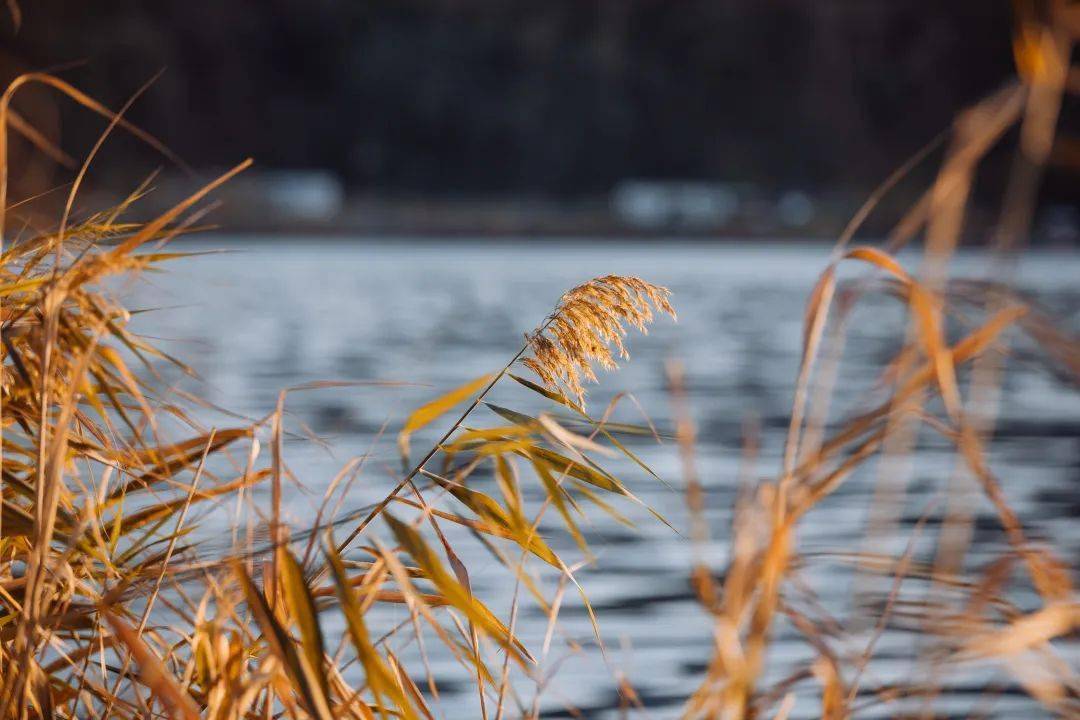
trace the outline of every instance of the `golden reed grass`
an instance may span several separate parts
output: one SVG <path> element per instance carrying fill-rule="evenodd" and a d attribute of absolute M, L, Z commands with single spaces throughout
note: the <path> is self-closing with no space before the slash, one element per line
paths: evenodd
<path fill-rule="evenodd" d="M 666 290 L 634 277 L 603 276 L 571 290 L 507 365 L 425 404 L 405 420 L 399 440 L 404 467 L 382 502 L 342 512 L 365 461 L 353 459 L 333 478 L 311 526 L 289 529 L 282 518 L 283 483 L 297 481 L 284 460 L 285 410 L 285 390 L 273 414 L 235 427 L 203 428 L 157 381 L 153 361 L 177 362 L 128 329 L 129 312 L 104 288 L 107 277 L 136 274 L 179 255 L 162 246 L 200 221 L 208 194 L 247 162 L 149 222 L 126 219 L 150 183 L 107 210 L 80 216 L 74 201 L 100 142 L 79 169 L 53 228 L 17 221 L 26 203 L 8 200 L 8 130 L 56 160 L 69 157 L 13 113 L 18 88 L 44 84 L 127 132 L 160 149 L 157 141 L 56 77 L 37 74 L 15 80 L 0 101 L 0 322 L 2 326 L 2 469 L 0 531 L 0 718 L 430 718 L 440 693 L 422 643 L 435 641 L 474 678 L 477 718 L 539 717 L 541 696 L 558 666 L 553 640 L 565 594 L 579 566 L 557 555 L 537 529 L 550 512 L 589 557 L 580 523 L 587 510 L 623 519 L 617 504 L 637 499 L 599 460 L 617 453 L 653 474 L 618 438 L 617 428 L 586 413 L 583 384 L 626 355 L 625 328 L 644 330 L 657 311 L 674 316 Z M 946 276 L 978 162 L 1017 123 L 1021 142 L 995 245 L 1003 253 L 1021 246 L 1066 85 L 1076 12 L 1053 2 L 1045 15 L 1023 15 L 1016 46 L 1020 78 L 957 119 L 939 177 L 880 249 L 849 244 L 876 200 L 929 152 L 919 153 L 856 214 L 808 303 L 802 360 L 782 467 L 775 478 L 744 493 L 734 516 L 730 560 L 721 580 L 699 559 L 692 582 L 714 623 L 714 656 L 684 712 L 694 718 L 785 718 L 794 712 L 841 719 L 866 713 L 935 717 L 949 668 L 996 662 L 1040 708 L 1062 717 L 1077 717 L 1077 675 L 1055 644 L 1076 631 L 1080 616 L 1067 565 L 1047 546 L 1029 539 L 986 455 L 993 419 L 984 407 L 1000 377 L 1006 332 L 1015 327 L 1032 336 L 1067 372 L 1077 373 L 1078 343 L 1002 284 L 959 287 Z M 865 549 L 828 559 L 852 562 L 868 593 L 885 583 L 880 604 L 835 618 L 805 592 L 801 572 L 818 558 L 798 550 L 798 524 L 871 459 L 913 456 L 920 425 L 937 433 L 957 450 L 935 557 L 920 558 L 916 541 L 930 526 L 921 519 L 900 556 L 886 555 L 876 542 L 895 526 L 894 507 L 904 482 L 883 463 Z M 848 316 L 861 295 L 879 289 L 907 306 L 912 321 L 901 350 L 881 370 L 888 398 L 836 426 L 827 423 Z M 510 615 L 501 618 L 476 594 L 457 550 L 455 529 L 475 535 L 496 557 L 515 593 Z M 874 677 L 879 639 L 901 621 L 921 635 L 909 681 L 862 688 Z M 675 366 L 671 382 L 695 542 L 706 541 L 705 498 L 694 464 L 694 433 Z M 978 489 L 1000 521 L 1007 549 L 974 569 L 963 562 L 971 523 L 968 488 Z M 773 640 L 781 623 L 800 638 L 812 659 L 766 686 Z M 550 412 L 534 417 L 488 402 L 489 391 L 507 377 L 574 421 Z M 233 518 L 229 547 L 194 540 L 203 507 L 226 508 Z M 541 646 L 525 647 L 516 632 L 519 605 L 530 601 L 548 618 Z M 464 410 L 418 462 L 411 461 L 409 438 L 464 404 Z M 927 240 L 924 267 L 909 272 L 892 255 L 922 232 Z M 862 263 L 878 274 L 850 286 L 837 279 L 838 264 Z M 981 319 L 955 342 L 944 329 L 962 311 Z M 379 624 L 377 609 L 386 603 L 406 609 L 407 619 L 393 628 Z M 624 707 L 641 707 L 641 698 L 622 675 L 616 679 Z M 537 508 L 524 502 L 523 483 L 534 483 L 544 498 Z M 560 577 L 553 595 L 545 594 L 538 569 Z M 756 439 L 750 423 L 745 476 L 750 477 Z M 1016 588 L 1033 590 L 1038 606 L 1011 599 Z M 510 372 L 517 363 L 534 370 L 542 385 Z M 482 472 L 495 477 L 493 492 L 471 480 Z M 269 508 L 252 488 L 270 483 Z M 499 420 L 485 425 L 475 417 L 481 406 Z M 989 683 L 978 692 L 990 703 L 997 690 Z M 404 654 L 416 648 L 422 660 L 406 665 Z"/>
<path fill-rule="evenodd" d="M 729 561 L 721 582 L 701 560 L 692 574 L 700 602 L 714 619 L 714 652 L 702 683 L 685 708 L 687 718 L 785 718 L 794 711 L 823 718 L 957 716 L 950 686 L 964 672 L 985 678 L 975 688 L 969 717 L 999 716 L 993 705 L 1005 690 L 1023 692 L 1031 701 L 1022 716 L 1080 717 L 1080 675 L 1063 644 L 1080 630 L 1080 608 L 1072 578 L 1076 570 L 1047 544 L 1029 538 L 987 456 L 1010 328 L 1024 330 L 1073 384 L 1080 384 L 1080 341 L 1054 330 L 1039 310 L 1007 287 L 1009 269 L 1027 239 L 1042 171 L 1051 160 L 1062 96 L 1078 71 L 1069 67 L 1080 13 L 1066 2 L 1019 3 L 1015 49 L 1020 77 L 958 116 L 951 132 L 925 148 L 875 192 L 845 231 L 807 304 L 802 359 L 782 467 L 776 478 L 747 491 L 734 514 Z M 907 307 L 911 324 L 899 352 L 882 367 L 880 384 L 889 394 L 880 404 L 828 426 L 849 316 L 862 296 L 877 289 L 894 296 Z M 997 259 L 997 282 L 965 283 L 949 279 L 948 262 L 958 244 L 979 162 L 1016 126 L 1020 137 L 991 251 Z M 863 548 L 822 556 L 799 553 L 799 523 L 855 474 L 872 475 L 876 461 L 877 483 Z M 920 452 L 920 430 L 932 432 L 955 448 L 955 467 L 937 492 L 944 506 L 929 559 L 918 556 L 936 505 L 924 509 L 902 553 L 892 557 L 881 550 L 896 532 L 909 474 Z M 885 249 L 849 244 L 880 197 L 945 139 L 948 147 L 935 182 L 893 230 Z M 693 435 L 676 365 L 671 375 L 696 542 L 705 541 L 704 501 L 692 456 Z M 855 592 L 850 609 L 826 606 L 807 583 L 806 569 L 818 561 L 849 563 Z M 990 560 L 965 561 L 971 537 L 976 492 L 997 517 L 1004 548 Z M 893 255 L 922 233 L 926 249 L 919 272 L 908 272 Z M 877 274 L 841 286 L 835 268 L 851 261 L 868 264 Z M 911 648 L 879 648 L 884 633 L 914 633 Z M 797 640 L 786 640 L 784 657 L 768 654 L 780 625 Z M 877 668 L 905 661 L 907 673 L 873 681 Z M 769 664 L 807 656 L 780 679 Z M 951 346 L 944 331 L 947 323 L 968 328 Z M 1015 599 L 1033 593 L 1037 603 Z"/>
<path fill-rule="evenodd" d="M 573 571 L 537 531 L 541 519 L 551 507 L 586 554 L 589 549 L 578 524 L 587 504 L 622 518 L 605 496 L 637 500 L 591 456 L 621 452 L 639 462 L 606 427 L 565 396 L 507 372 L 528 348 L 523 348 L 502 371 L 481 377 L 419 408 L 404 422 L 400 442 L 408 471 L 380 504 L 340 513 L 364 461 L 354 459 L 333 479 L 312 526 L 291 529 L 282 521 L 283 483 L 291 478 L 282 453 L 286 394 L 335 384 L 319 384 L 283 391 L 274 413 L 230 428 L 202 427 L 162 386 L 153 362 L 174 360 L 128 329 L 130 314 L 106 288 L 107 278 L 134 275 L 182 254 L 165 250 L 166 242 L 195 227 L 211 190 L 248 165 L 247 161 L 148 222 L 128 220 L 132 206 L 150 189 L 150 181 L 112 208 L 86 215 L 75 211 L 77 194 L 101 141 L 76 173 L 55 226 L 45 231 L 19 219 L 29 204 L 7 202 L 7 134 L 0 134 L 0 228 L 4 229 L 0 286 L 3 344 L 2 387 L 3 472 L 0 528 L 0 717 L 428 718 L 439 691 L 428 666 L 404 666 L 399 654 L 433 636 L 475 679 L 479 716 L 499 718 L 527 703 L 511 681 L 519 675 L 536 682 L 535 707 L 545 680 L 532 651 L 474 593 L 447 526 L 470 530 L 501 559 L 511 580 L 556 624 L 561 602 L 544 597 L 532 566 L 534 560 L 576 585 Z M 643 329 L 652 317 L 648 302 L 670 313 L 666 291 L 634 278 L 606 277 L 569 292 L 549 321 L 574 369 L 551 366 L 556 378 L 596 377 L 588 362 L 608 363 L 607 340 L 624 353 L 621 322 Z M 483 428 L 464 425 L 495 384 L 508 375 L 524 390 L 574 412 L 590 433 L 578 436 L 549 414 L 534 418 L 487 404 L 505 423 Z M 159 148 L 158 142 L 111 111 L 56 77 L 38 74 L 16 79 L 0 100 L 0 127 L 10 128 L 53 158 L 62 153 L 8 114 L 20 87 L 45 85 L 109 121 L 103 139 L 118 127 Z M 464 411 L 417 465 L 408 467 L 408 437 L 471 400 Z M 202 507 L 232 508 L 232 545 L 192 540 Z M 409 622 L 391 629 L 369 623 L 375 606 L 386 603 L 407 607 Z M 468 481 L 476 472 L 489 468 L 498 480 L 499 495 L 485 494 Z M 521 486 L 532 479 L 546 495 L 539 509 L 524 505 Z M 347 629 L 340 642 L 332 646 L 323 628 L 329 616 Z M 260 507 L 251 488 L 267 482 L 271 487 L 269 507 Z M 190 436 L 175 440 L 176 427 L 190 429 Z"/>

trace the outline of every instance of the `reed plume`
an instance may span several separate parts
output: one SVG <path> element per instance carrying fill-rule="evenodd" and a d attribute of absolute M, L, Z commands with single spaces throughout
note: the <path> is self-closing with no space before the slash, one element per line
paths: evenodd
<path fill-rule="evenodd" d="M 585 393 L 582 381 L 598 382 L 592 366 L 593 361 L 606 370 L 617 369 L 615 355 L 628 360 L 629 354 L 622 339 L 626 334 L 627 324 L 645 334 L 654 317 L 654 311 L 665 313 L 676 319 L 676 314 L 668 299 L 671 293 L 668 289 L 631 276 L 608 275 L 590 280 L 564 293 L 545 323 L 526 336 L 527 345 L 532 355 L 521 360 L 552 390 L 563 389 L 583 404 Z"/>

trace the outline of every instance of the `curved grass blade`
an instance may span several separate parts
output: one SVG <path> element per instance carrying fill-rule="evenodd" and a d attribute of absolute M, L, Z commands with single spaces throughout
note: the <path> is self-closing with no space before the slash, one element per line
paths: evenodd
<path fill-rule="evenodd" d="M 415 410 L 406 420 L 398 437 L 399 448 L 403 459 L 407 462 L 409 451 L 409 440 L 413 433 L 429 424 L 456 406 L 474 397 L 490 383 L 495 375 L 487 374 L 462 385 Z"/>

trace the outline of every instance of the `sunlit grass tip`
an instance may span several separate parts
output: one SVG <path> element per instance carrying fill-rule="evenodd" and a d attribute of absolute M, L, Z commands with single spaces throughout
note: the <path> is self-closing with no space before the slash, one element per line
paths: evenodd
<path fill-rule="evenodd" d="M 598 382 L 592 366 L 594 362 L 606 371 L 618 368 L 615 355 L 627 360 L 629 354 L 622 339 L 630 325 L 645 334 L 657 311 L 676 318 L 676 314 L 668 299 L 672 293 L 668 289 L 631 276 L 607 275 L 590 280 L 573 288 L 562 295 L 554 311 L 541 326 L 525 336 L 531 355 L 521 360 L 551 389 L 563 389 L 583 403 L 585 392 L 582 381 Z"/>

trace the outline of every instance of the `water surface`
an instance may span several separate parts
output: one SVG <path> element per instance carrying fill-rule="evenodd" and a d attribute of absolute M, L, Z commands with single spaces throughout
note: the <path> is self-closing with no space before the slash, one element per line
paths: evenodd
<path fill-rule="evenodd" d="M 646 336 L 630 337 L 631 361 L 590 391 L 590 407 L 600 412 L 617 393 L 633 393 L 620 402 L 614 419 L 641 423 L 640 405 L 661 431 L 671 427 L 664 362 L 678 359 L 686 368 L 689 399 L 700 434 L 697 462 L 706 489 L 712 541 L 704 552 L 720 571 L 725 561 L 731 508 L 738 486 L 743 427 L 759 427 L 761 451 L 752 475 L 765 478 L 776 474 L 797 370 L 805 299 L 828 258 L 828 246 L 813 243 L 655 244 L 580 241 L 491 243 L 436 242 L 264 241 L 220 236 L 181 246 L 193 250 L 224 248 L 229 252 L 181 260 L 131 291 L 133 306 L 163 308 L 135 321 L 202 374 L 201 384 L 167 375 L 221 407 L 257 418 L 273 410 L 280 389 L 320 380 L 408 382 L 395 387 L 344 387 L 294 394 L 287 401 L 294 430 L 302 423 L 329 440 L 329 450 L 298 440 L 287 443 L 288 465 L 309 491 L 290 488 L 285 513 L 298 528 L 312 522 L 322 491 L 346 459 L 369 451 L 372 457 L 342 506 L 346 511 L 378 499 L 392 486 L 398 460 L 391 435 L 410 408 L 478 375 L 498 369 L 518 350 L 523 333 L 538 325 L 564 290 L 597 274 L 634 274 L 671 288 L 680 321 L 659 320 Z M 614 673 L 625 673 L 655 717 L 675 717 L 711 654 L 711 626 L 688 585 L 691 543 L 641 510 L 625 502 L 618 507 L 638 524 L 633 531 L 595 513 L 588 529 L 598 560 L 579 576 L 599 614 L 608 659 L 602 658 L 580 601 L 569 594 L 546 670 L 558 667 L 540 705 L 554 718 L 573 706 L 589 718 L 618 717 Z M 1055 540 L 1066 558 L 1079 557 L 1080 405 L 1075 391 L 1016 333 L 991 458 L 1008 495 L 1033 536 Z M 868 407 L 879 373 L 905 331 L 905 317 L 895 300 L 872 294 L 854 314 L 834 408 L 837 417 Z M 875 479 L 872 463 L 806 518 L 798 537 L 808 553 L 859 549 Z M 1080 325 L 1080 264 L 1073 253 L 1041 251 L 1025 258 L 1017 281 L 1074 332 Z M 636 440 L 632 446 L 672 488 L 668 488 L 626 463 L 613 465 L 631 490 L 679 529 L 688 527 L 677 454 L 671 443 Z M 926 448 L 915 463 L 899 526 L 876 549 L 902 552 L 914 521 L 944 486 L 954 466 L 948 447 L 925 432 Z M 435 641 L 425 647 L 442 696 L 433 706 L 447 718 L 479 717 L 468 678 Z M 508 614 L 514 585 L 489 554 L 466 536 L 459 547 L 478 593 L 503 617 Z M 835 563 L 819 562 L 802 572 L 823 605 L 842 618 L 851 607 L 850 575 Z M 869 688 L 907 677 L 912 632 L 889 631 L 878 646 L 885 658 L 865 679 Z M 975 498 L 976 530 L 970 561 L 974 567 L 1001 547 L 990 505 Z M 781 625 L 769 677 L 779 678 L 809 652 Z M 987 677 L 958 671 L 946 709 L 963 716 L 977 703 L 975 679 Z M 545 617 L 524 597 L 518 628 L 528 646 L 540 647 Z M 540 407 L 518 388 L 509 387 L 492 396 L 495 402 L 531 411 Z M 986 259 L 964 252 L 956 262 L 961 275 L 978 278 Z M 1025 706 L 1022 698 L 1007 692 L 993 707 L 1003 718 Z M 545 525 L 554 547 L 571 559 L 579 557 L 570 539 Z M 530 705 L 535 686 L 519 682 L 520 702 Z M 404 618 L 401 608 L 388 608 L 379 617 L 387 623 Z M 227 423 L 225 416 L 202 410 L 205 423 Z M 498 422 L 481 411 L 474 422 Z M 413 441 L 421 449 L 429 432 Z M 385 427 L 391 438 L 376 441 Z"/>

